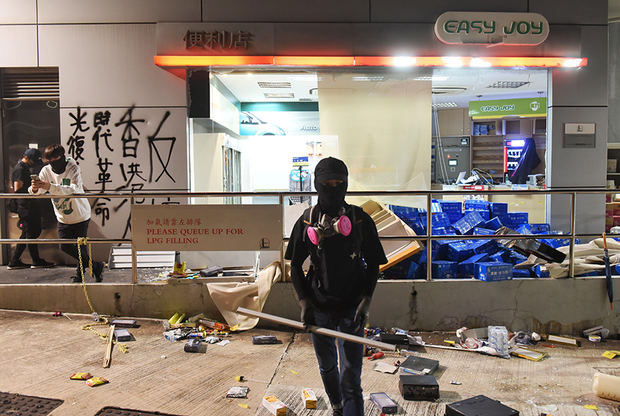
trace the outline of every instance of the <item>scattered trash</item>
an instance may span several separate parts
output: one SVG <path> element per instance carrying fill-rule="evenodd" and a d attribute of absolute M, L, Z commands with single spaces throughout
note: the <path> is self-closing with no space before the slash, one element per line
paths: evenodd
<path fill-rule="evenodd" d="M 592 404 L 586 404 L 588 405 L 584 405 L 584 408 L 591 410 L 598 411 L 599 409 L 596 405 Z"/>
<path fill-rule="evenodd" d="M 102 377 L 92 377 L 86 381 L 86 384 L 91 387 L 95 387 L 96 386 L 106 384 L 110 382 L 106 379 Z"/>
<path fill-rule="evenodd" d="M 451 380 L 450 384 L 455 385 L 462 385 L 462 383 L 458 381 L 454 380 Z"/>
<path fill-rule="evenodd" d="M 165 359 L 168 357 L 165 355 L 161 355 L 160 357 L 161 359 Z"/>
<path fill-rule="evenodd" d="M 612 359 L 619 355 L 620 355 L 620 351 L 614 350 L 608 350 L 610 351 L 606 351 L 601 355 L 604 357 L 610 359 Z"/>
<path fill-rule="evenodd" d="M 316 409 L 317 407 L 317 399 L 316 395 L 312 389 L 308 388 L 304 388 L 301 392 L 301 396 L 303 401 L 304 401 L 305 407 L 307 409 Z"/>
<path fill-rule="evenodd" d="M 245 381 L 245 377 L 241 375 L 242 376 L 236 376 L 235 379 L 237 382 L 243 382 Z"/>
<path fill-rule="evenodd" d="M 616 401 L 620 401 L 620 377 L 612 375 L 600 373 L 596 373 L 593 377 L 593 392 L 599 397 Z"/>
<path fill-rule="evenodd" d="M 381 413 L 389 414 L 393 414 L 397 412 L 398 406 L 386 393 L 382 392 L 376 393 L 370 393 L 370 399 L 377 407 Z"/>
<path fill-rule="evenodd" d="M 495 350 L 499 356 L 505 357 L 509 357 L 508 332 L 505 326 L 488 326 L 488 342 L 489 346 Z"/>
<path fill-rule="evenodd" d="M 258 345 L 277 344 L 277 340 L 276 336 L 270 335 L 261 335 L 257 336 L 252 336 L 252 343 L 256 345 Z"/>
<path fill-rule="evenodd" d="M 588 340 L 594 343 L 600 343 L 601 341 L 601 336 L 597 335 L 589 335 L 588 338 Z"/>
<path fill-rule="evenodd" d="M 210 344 L 214 344 L 220 342 L 222 339 L 216 336 L 206 336 L 203 341 Z"/>
<path fill-rule="evenodd" d="M 433 400 L 438 399 L 440 395 L 438 382 L 433 375 L 406 375 L 402 374 L 399 379 L 399 389 L 402 395 L 405 400 Z"/>
<path fill-rule="evenodd" d="M 130 341 L 132 340 L 132 336 L 130 332 L 126 329 L 115 329 L 114 332 L 114 338 L 119 342 L 123 342 Z"/>
<path fill-rule="evenodd" d="M 377 362 L 373 368 L 373 370 L 380 372 L 391 374 L 393 374 L 397 371 L 399 367 L 383 362 Z"/>
<path fill-rule="evenodd" d="M 584 330 L 583 333 L 584 337 L 588 337 L 591 335 L 598 335 L 603 339 L 609 338 L 610 330 L 602 326 L 597 326 Z"/>
<path fill-rule="evenodd" d="M 579 341 L 576 339 L 571 337 L 555 335 L 547 335 L 546 341 L 552 343 L 560 345 L 575 347 L 579 347 Z"/>
<path fill-rule="evenodd" d="M 51 315 L 54 317 L 58 317 L 62 315 L 62 312 L 58 311 L 55 312 Z"/>
<path fill-rule="evenodd" d="M 446 405 L 445 416 L 468 416 L 472 415 L 483 416 L 518 416 L 520 412 L 507 406 L 496 400 L 494 400 L 482 395 L 478 395 L 467 399 Z"/>
<path fill-rule="evenodd" d="M 263 397 L 262 404 L 272 415 L 277 416 L 286 416 L 287 412 L 287 408 L 285 404 L 279 400 L 276 396 L 271 395 Z"/>
<path fill-rule="evenodd" d="M 399 368 L 402 372 L 419 375 L 431 374 L 437 369 L 439 365 L 439 361 L 421 357 L 417 356 L 409 356 L 402 362 Z"/>
<path fill-rule="evenodd" d="M 368 360 L 375 360 L 383 357 L 384 356 L 384 352 L 380 352 L 382 351 L 374 353 L 369 357 L 368 356 Z"/>
<path fill-rule="evenodd" d="M 226 395 L 226 398 L 247 398 L 247 395 L 249 391 L 249 387 L 245 386 L 232 386 L 228 391 Z"/>
<path fill-rule="evenodd" d="M 380 336 L 380 341 L 386 343 L 396 345 L 408 345 L 409 343 L 409 339 L 408 335 L 401 334 L 397 334 L 381 333 Z"/>
<path fill-rule="evenodd" d="M 238 406 L 243 408 L 245 409 L 249 409 L 249 406 L 246 404 L 242 403 L 238 403 Z"/>
<path fill-rule="evenodd" d="M 114 319 L 116 320 L 112 320 L 111 324 L 114 325 L 119 328 L 134 328 L 138 327 L 136 320 L 126 319 Z"/>
<path fill-rule="evenodd" d="M 533 361 L 540 361 L 547 355 L 543 352 L 542 352 L 522 347 L 518 347 L 512 351 L 511 349 L 511 354 L 521 358 L 527 359 Z"/>
<path fill-rule="evenodd" d="M 93 377 L 92 376 L 90 373 L 86 372 L 79 372 L 72 374 L 70 377 L 71 380 L 87 380 Z"/>
<path fill-rule="evenodd" d="M 229 344 L 230 342 L 230 340 L 223 340 L 219 342 L 215 345 L 225 346 Z"/>
<path fill-rule="evenodd" d="M 184 349 L 185 352 L 194 353 L 205 353 L 207 349 L 207 345 L 203 343 L 202 342 L 201 340 L 197 339 L 191 339 L 185 344 Z"/>
<path fill-rule="evenodd" d="M 456 344 L 456 342 L 452 340 L 444 340 L 443 342 L 453 346 L 457 345 Z"/>
<path fill-rule="evenodd" d="M 292 369 L 290 369 L 290 372 L 295 375 L 299 374 L 298 373 L 298 372 Z"/>

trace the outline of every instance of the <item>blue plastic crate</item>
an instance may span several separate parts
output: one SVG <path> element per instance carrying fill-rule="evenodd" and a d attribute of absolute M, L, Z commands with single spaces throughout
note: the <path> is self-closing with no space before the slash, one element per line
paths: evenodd
<path fill-rule="evenodd" d="M 495 202 L 491 202 L 490 205 L 490 211 L 494 217 L 495 216 L 500 215 L 507 214 L 508 210 L 508 205 L 507 203 Z"/>
<path fill-rule="evenodd" d="M 449 211 L 445 213 L 447 214 L 451 224 L 453 224 L 458 221 L 462 218 L 464 214 L 461 212 L 453 211 Z"/>
<path fill-rule="evenodd" d="M 489 229 L 481 227 L 475 227 L 473 231 L 473 235 L 494 235 L 494 230 Z"/>
<path fill-rule="evenodd" d="M 510 252 L 506 250 L 501 250 L 497 252 L 490 255 L 489 256 L 489 260 L 495 262 L 501 262 L 499 263 L 508 262 L 510 259 Z"/>
<path fill-rule="evenodd" d="M 476 254 L 487 253 L 489 254 L 494 253 L 498 251 L 498 247 L 496 241 L 494 240 L 477 240 L 474 244 L 474 253 Z"/>
<path fill-rule="evenodd" d="M 464 213 L 464 215 L 466 215 L 473 212 L 477 213 L 482 217 L 485 222 L 489 220 L 489 211 L 487 210 L 484 211 L 480 210 L 465 210 Z"/>
<path fill-rule="evenodd" d="M 452 261 L 438 260 L 432 262 L 432 277 L 435 279 L 451 279 L 457 277 L 457 263 Z"/>
<path fill-rule="evenodd" d="M 467 259 L 459 263 L 457 267 L 458 277 L 474 277 L 474 267 L 475 263 L 484 261 L 488 259 L 488 253 L 483 253 L 474 255 Z"/>
<path fill-rule="evenodd" d="M 512 227 L 522 224 L 526 224 L 529 222 L 528 219 L 529 216 L 527 212 L 509 212 L 507 215 L 511 224 L 514 226 Z"/>
<path fill-rule="evenodd" d="M 433 240 L 432 244 L 433 250 L 433 259 L 437 258 L 443 260 L 448 260 L 450 255 L 449 252 L 449 246 L 454 240 Z"/>
<path fill-rule="evenodd" d="M 515 225 L 513 224 L 511 219 L 509 215 L 507 214 L 498 214 L 497 217 L 503 226 L 513 229 L 515 228 Z"/>
<path fill-rule="evenodd" d="M 550 233 L 551 229 L 551 228 L 550 224 L 546 223 L 532 223 L 534 224 L 530 224 L 531 232 L 534 234 L 546 234 Z"/>
<path fill-rule="evenodd" d="M 523 255 L 522 254 L 515 251 L 510 251 L 509 253 L 509 257 L 506 262 L 509 262 L 513 264 L 518 264 L 523 262 L 527 260 L 528 258 L 527 256 Z"/>
<path fill-rule="evenodd" d="M 441 208 L 442 212 L 462 212 L 462 203 L 458 201 L 439 200 L 438 202 Z"/>
<path fill-rule="evenodd" d="M 478 211 L 472 211 L 463 216 L 463 218 L 453 224 L 453 226 L 457 231 L 459 233 L 463 235 L 467 234 L 471 234 L 475 228 L 481 226 L 485 221 Z"/>
<path fill-rule="evenodd" d="M 490 262 L 479 262 L 475 264 L 475 278 L 484 281 L 488 281 L 511 280 L 513 273 L 513 265 L 508 263 Z"/>
<path fill-rule="evenodd" d="M 548 270 L 545 266 L 537 265 L 535 265 L 532 269 L 532 270 L 536 277 L 541 278 L 546 278 L 550 277 L 550 274 Z"/>
<path fill-rule="evenodd" d="M 488 201 L 480 200 L 465 200 L 464 203 L 464 210 L 484 210 L 488 211 L 489 209 L 489 203 Z"/>
<path fill-rule="evenodd" d="M 455 230 L 452 226 L 447 226 L 449 227 L 441 227 L 433 228 L 432 231 L 432 235 L 438 236 L 445 235 L 457 235 L 456 231 Z"/>
<path fill-rule="evenodd" d="M 454 241 L 449 243 L 447 249 L 447 258 L 452 261 L 459 262 L 464 260 L 470 257 L 474 254 L 472 245 L 465 242 L 459 241 Z"/>
<path fill-rule="evenodd" d="M 432 213 L 432 224 L 433 228 L 436 227 L 449 227 L 451 224 L 450 220 L 447 214 L 442 212 Z"/>
<path fill-rule="evenodd" d="M 483 227 L 487 229 L 496 230 L 503 226 L 503 224 L 498 216 L 492 218 L 484 223 Z"/>
<path fill-rule="evenodd" d="M 531 271 L 528 269 L 513 269 L 513 278 L 528 278 L 533 277 Z"/>

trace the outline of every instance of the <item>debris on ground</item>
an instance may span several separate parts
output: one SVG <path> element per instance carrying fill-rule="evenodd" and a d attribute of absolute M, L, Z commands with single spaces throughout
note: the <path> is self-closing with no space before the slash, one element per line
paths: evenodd
<path fill-rule="evenodd" d="M 277 416 L 286 416 L 287 412 L 287 408 L 285 404 L 279 400 L 276 396 L 271 395 L 263 397 L 262 404 L 272 415 Z"/>
<path fill-rule="evenodd" d="M 312 389 L 308 388 L 304 388 L 301 392 L 302 399 L 304 403 L 306 409 L 316 409 L 317 407 L 317 398 L 315 393 Z"/>
<path fill-rule="evenodd" d="M 232 386 L 228 391 L 226 395 L 226 398 L 247 398 L 247 395 L 249 391 L 249 387 L 245 386 Z"/>

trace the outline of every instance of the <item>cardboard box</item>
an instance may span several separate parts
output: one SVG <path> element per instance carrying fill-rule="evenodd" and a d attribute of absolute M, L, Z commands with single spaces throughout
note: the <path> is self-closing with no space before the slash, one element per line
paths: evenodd
<path fill-rule="evenodd" d="M 264 396 L 262 402 L 263 406 L 274 416 L 286 416 L 287 412 L 287 408 L 285 404 L 279 400 L 276 396 L 271 395 L 269 396 Z"/>
<path fill-rule="evenodd" d="M 310 409 L 316 409 L 317 405 L 317 399 L 316 395 L 312 389 L 308 388 L 304 388 L 301 392 L 302 399 L 305 405 L 305 408 Z"/>

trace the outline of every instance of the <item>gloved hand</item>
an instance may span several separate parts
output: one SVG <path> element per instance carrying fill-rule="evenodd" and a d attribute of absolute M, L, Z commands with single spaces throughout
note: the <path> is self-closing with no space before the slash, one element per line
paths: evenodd
<path fill-rule="evenodd" d="M 313 324 L 313 320 L 312 307 L 310 303 L 305 299 L 302 299 L 298 301 L 301 309 L 300 318 L 301 322 L 305 325 L 306 330 L 308 326 Z"/>
<path fill-rule="evenodd" d="M 370 305 L 371 297 L 365 295 L 360 302 L 357 307 L 354 318 L 355 327 L 356 331 L 362 329 L 365 325 L 368 318 L 368 312 Z"/>

